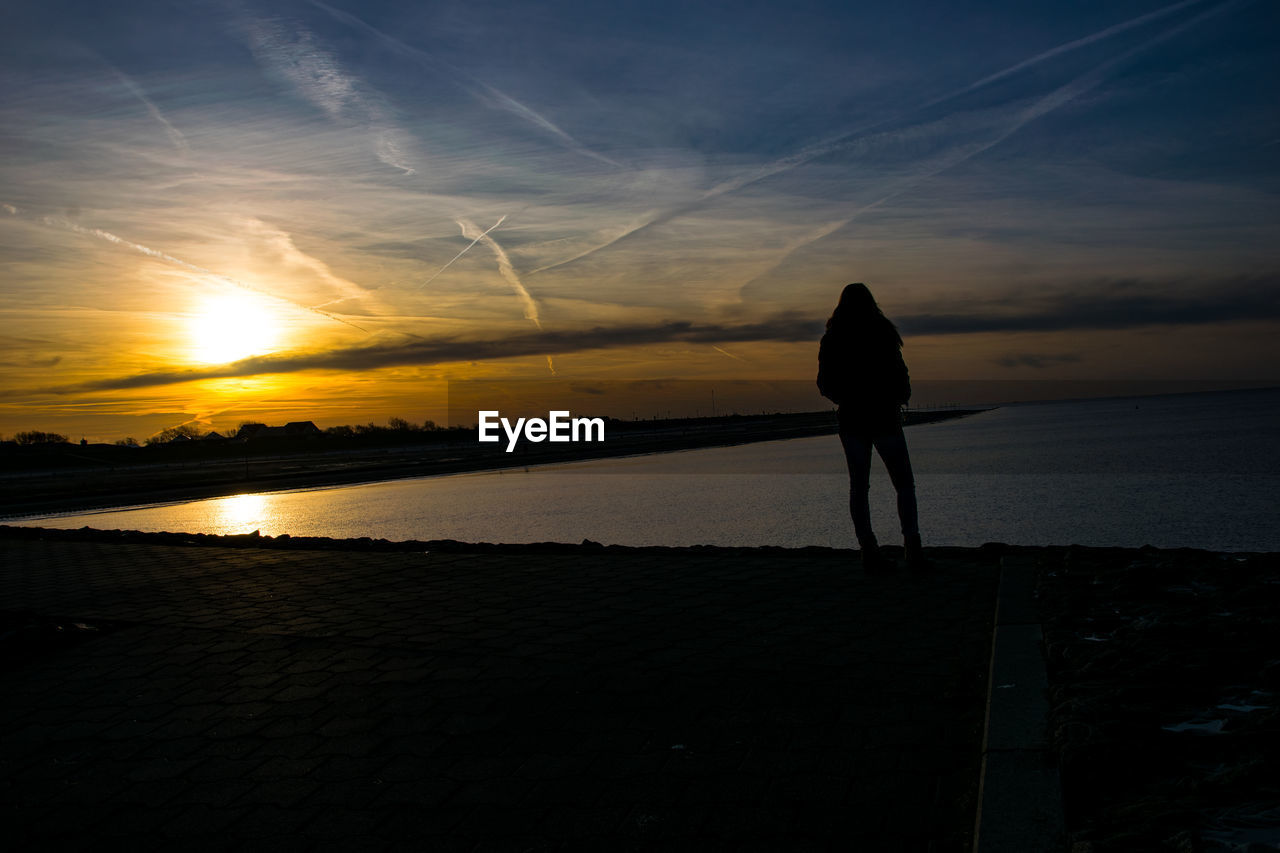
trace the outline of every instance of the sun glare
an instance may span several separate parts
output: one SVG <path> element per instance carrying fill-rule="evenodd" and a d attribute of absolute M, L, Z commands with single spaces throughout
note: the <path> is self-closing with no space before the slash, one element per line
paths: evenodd
<path fill-rule="evenodd" d="M 210 516 L 216 531 L 223 535 L 243 534 L 262 527 L 264 523 L 270 521 L 268 498 L 261 494 L 241 494 L 210 502 Z"/>
<path fill-rule="evenodd" d="M 222 363 L 231 362 L 269 351 L 278 339 L 272 309 L 251 294 L 233 293 L 207 299 L 191 318 L 189 328 L 190 341 L 194 359 L 206 363 Z"/>

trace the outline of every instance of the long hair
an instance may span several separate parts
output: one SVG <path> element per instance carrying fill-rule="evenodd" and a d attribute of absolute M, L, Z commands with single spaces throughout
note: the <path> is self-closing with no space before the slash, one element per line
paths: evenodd
<path fill-rule="evenodd" d="M 838 333 L 846 333 L 882 335 L 900 348 L 904 343 L 895 325 L 884 315 L 867 286 L 861 282 L 848 284 L 843 290 L 837 305 L 826 324 L 827 330 Z"/>

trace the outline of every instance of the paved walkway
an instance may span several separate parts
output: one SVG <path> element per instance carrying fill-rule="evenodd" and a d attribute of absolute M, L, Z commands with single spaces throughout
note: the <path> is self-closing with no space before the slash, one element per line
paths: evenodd
<path fill-rule="evenodd" d="M 997 567 L 995 557 L 978 551 L 940 551 L 940 570 L 930 577 L 867 578 L 851 568 L 851 552 L 603 549 L 394 552 L 211 547 L 0 538 L 0 605 L 10 626 L 8 664 L 0 679 L 0 823 L 25 846 L 122 840 L 134 847 L 222 848 L 240 843 L 277 849 L 552 850 L 963 850 L 972 827 Z"/>

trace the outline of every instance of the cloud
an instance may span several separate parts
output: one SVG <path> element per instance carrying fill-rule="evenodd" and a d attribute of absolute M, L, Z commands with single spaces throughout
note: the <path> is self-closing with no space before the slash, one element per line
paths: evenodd
<path fill-rule="evenodd" d="M 474 237 L 468 244 L 448 261 L 435 273 L 418 286 L 419 288 L 424 287 L 432 282 L 441 274 L 492 231 L 498 227 L 507 217 L 504 213 L 495 223 L 483 232 Z M 463 228 L 465 237 L 466 227 L 459 225 Z M 414 249 L 416 254 L 417 247 L 415 245 Z"/>
<path fill-rule="evenodd" d="M 1158 282 L 1127 279 L 1097 281 L 1068 289 L 1023 291 L 1000 300 L 983 301 L 984 310 L 913 314 L 894 318 L 905 335 L 938 335 L 1006 332 L 1049 332 L 1075 330 L 1115 330 L 1157 325 L 1191 325 L 1280 319 L 1280 273 L 1266 275 L 1233 277 L 1228 279 L 1199 281 L 1190 286 L 1184 282 Z"/>
<path fill-rule="evenodd" d="M 159 250 L 134 242 L 102 229 L 85 227 L 62 217 L 54 216 L 33 217 L 25 215 L 23 211 L 13 208 L 13 214 L 45 226 L 95 238 L 204 276 L 235 288 L 252 292 L 293 306 L 368 333 L 368 330 L 350 321 L 314 306 L 307 305 L 189 262 Z"/>
<path fill-rule="evenodd" d="M 506 93 L 463 72 L 454 66 L 418 48 L 413 47 L 374 27 L 356 16 L 333 7 L 319 0 L 308 0 L 312 5 L 323 10 L 339 21 L 372 36 L 399 55 L 424 63 L 434 71 L 441 74 L 482 104 L 511 113 L 549 134 L 571 151 L 617 168 L 622 167 L 618 162 L 589 148 L 546 117 Z"/>
<path fill-rule="evenodd" d="M 505 93 L 487 84 L 478 84 L 498 108 L 511 112 L 554 136 L 568 148 L 573 151 L 611 166 L 620 168 L 621 164 L 610 158 L 588 148 L 548 119 Z"/>
<path fill-rule="evenodd" d="M 341 371 L 362 371 L 401 366 L 417 366 L 464 361 L 479 361 L 528 356 L 548 356 L 581 351 L 620 348 L 672 342 L 703 344 L 764 340 L 798 342 L 816 342 L 821 333 L 822 322 L 788 313 L 757 322 L 737 325 L 705 324 L 677 321 L 565 331 L 541 331 L 486 340 L 451 337 L 390 342 L 316 352 L 272 354 L 210 367 L 150 372 L 51 389 L 50 394 L 142 388 L 203 380 L 318 370 Z"/>
<path fill-rule="evenodd" d="M 344 302 L 363 299 L 369 295 L 369 291 L 358 284 L 335 274 L 327 263 L 300 250 L 289 233 L 253 217 L 244 219 L 244 226 L 250 239 L 246 242 L 255 250 L 256 255 L 273 267 L 291 273 L 299 272 L 318 283 L 335 296 L 308 309 L 320 309 Z"/>
<path fill-rule="evenodd" d="M 1050 59 L 1166 17 L 1187 7 L 1202 4 L 1206 0 L 1183 0 L 1162 8 L 1127 20 L 1055 47 L 1001 70 L 932 101 L 928 105 L 937 104 L 982 88 L 1040 64 Z"/>
<path fill-rule="evenodd" d="M 747 360 L 731 353 L 717 345 L 711 344 L 712 348 L 723 355 L 727 357 L 741 362 L 748 363 Z"/>
<path fill-rule="evenodd" d="M 63 356 L 53 356 L 41 358 L 32 356 L 16 361 L 0 361 L 0 367 L 15 368 L 48 368 L 55 367 L 63 361 Z"/>
<path fill-rule="evenodd" d="M 1009 368 L 1026 367 L 1041 369 L 1057 364 L 1076 363 L 1081 361 L 1081 356 L 1073 353 L 1051 354 L 1029 353 L 1007 354 L 993 359 L 994 363 L 1000 366 Z"/>
<path fill-rule="evenodd" d="M 863 214 L 877 208 L 925 181 L 972 159 L 1009 139 L 1030 123 L 1070 103 L 1103 82 L 1107 75 L 1135 56 L 1236 4 L 1236 0 L 1229 0 L 1164 31 L 1142 43 L 1102 63 L 1015 112 L 1011 120 L 989 139 L 973 144 L 959 146 L 930 161 L 923 162 L 910 174 L 897 182 L 897 186 L 882 197 L 853 211 L 844 219 L 827 224 L 787 245 L 765 270 L 743 284 L 740 292 L 779 267 L 794 253 L 846 227 Z M 1202 0 L 1185 0 L 1159 12 L 1141 17 L 1045 53 L 977 82 L 955 94 L 974 90 L 1067 50 L 1093 42 L 1141 23 L 1145 23 Z"/>
<path fill-rule="evenodd" d="M 375 156 L 387 165 L 400 170 L 408 176 L 416 174 L 415 168 L 408 164 L 403 149 L 407 143 L 408 136 L 390 120 L 390 110 L 378 93 L 357 77 L 345 70 L 337 59 L 320 45 L 313 33 L 296 23 L 286 26 L 281 21 L 253 20 L 244 26 L 251 50 L 260 62 L 288 80 L 303 97 L 318 107 L 338 124 L 354 124 L 366 126 L 370 132 Z"/>
<path fill-rule="evenodd" d="M 911 135 L 918 125 L 867 136 L 875 130 L 992 84 L 1058 56 L 1167 16 L 1205 0 L 1184 0 L 1159 10 L 1131 19 L 1043 52 L 920 105 L 809 145 L 795 152 L 718 183 L 691 200 L 665 208 L 649 211 L 637 220 L 608 234 L 594 245 L 531 271 L 533 275 L 575 263 L 645 231 L 697 210 L 711 201 L 824 157 L 872 142 L 883 142 Z M 1018 111 L 1009 124 L 987 142 L 958 149 L 955 156 L 939 165 L 927 165 L 887 196 L 861 208 L 842 221 L 821 229 L 817 235 L 784 252 L 769 269 L 779 265 L 798 248 L 823 238 L 845 226 L 860 214 L 876 207 L 930 177 L 970 159 L 1007 139 L 1028 123 L 1070 102 L 1101 82 L 1104 74 L 1141 52 L 1237 4 L 1239 0 L 1229 0 L 1172 27 L 1138 46 L 1125 51 L 1037 100 L 1028 108 Z"/>
<path fill-rule="evenodd" d="M 510 285 L 524 305 L 524 318 L 530 320 L 538 329 L 542 328 L 539 316 L 538 305 L 516 272 L 506 252 L 489 234 L 497 225 L 483 232 L 470 220 L 460 217 L 457 222 L 466 238 L 482 242 L 495 253 L 498 263 L 499 273 Z"/>
<path fill-rule="evenodd" d="M 147 109 L 149 113 L 164 129 L 167 136 L 176 149 L 183 153 L 189 153 L 189 145 L 186 138 L 165 116 L 156 105 L 134 81 L 118 69 L 111 67 L 113 72 L 119 80 Z"/>

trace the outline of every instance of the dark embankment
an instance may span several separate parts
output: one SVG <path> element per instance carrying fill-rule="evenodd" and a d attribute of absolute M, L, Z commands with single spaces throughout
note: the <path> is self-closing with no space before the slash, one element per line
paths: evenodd
<path fill-rule="evenodd" d="M 0 452 L 0 516 L 48 513 L 231 495 L 245 492 L 328 486 L 719 446 L 832 434 L 837 430 L 834 411 L 805 413 L 643 421 L 608 421 L 605 442 L 556 444 L 521 442 L 512 453 L 504 452 L 505 444 L 479 444 L 475 430 L 455 429 L 385 434 L 373 440 L 360 437 L 267 438 L 255 440 L 193 441 L 144 447 L 61 444 L 3 448 Z M 980 410 L 949 409 L 908 413 L 908 426 L 970 415 Z"/>

